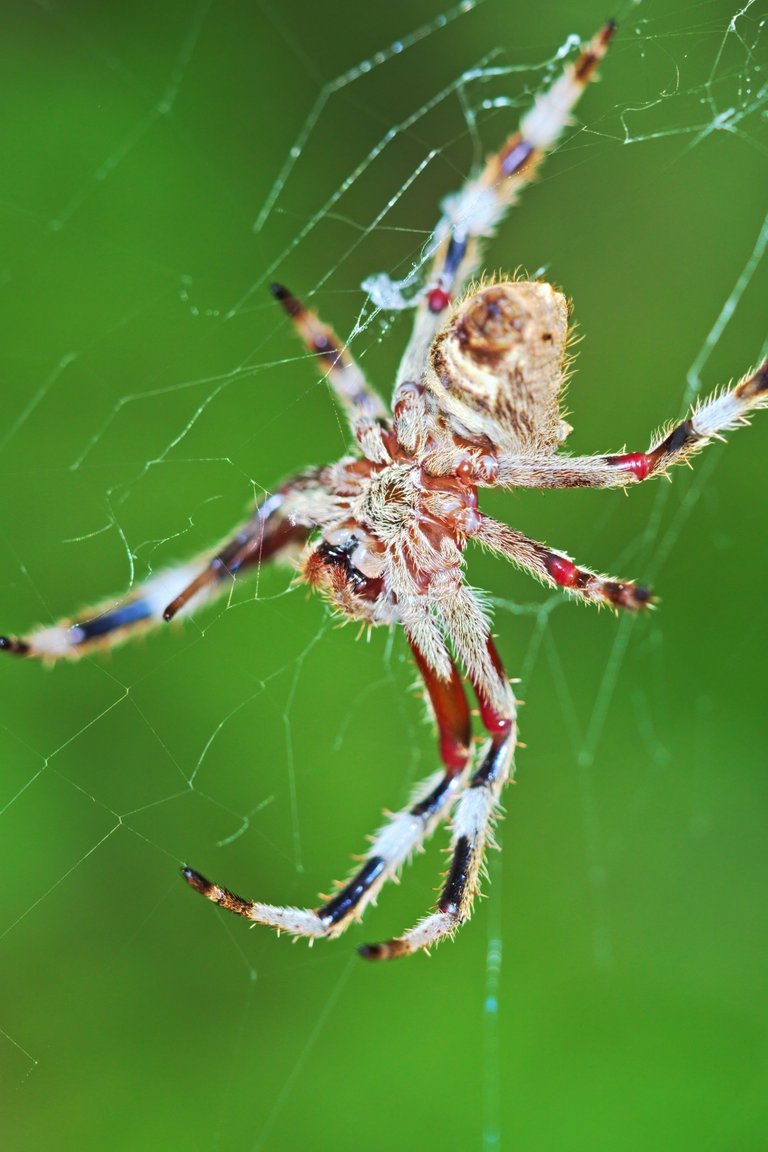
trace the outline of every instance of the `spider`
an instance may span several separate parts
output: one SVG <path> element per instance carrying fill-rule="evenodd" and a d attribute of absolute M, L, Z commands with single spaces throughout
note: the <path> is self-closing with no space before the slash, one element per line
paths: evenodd
<path fill-rule="evenodd" d="M 161 572 L 123 598 L 19 639 L 0 637 L 0 648 L 13 655 L 50 661 L 77 656 L 180 616 L 260 564 L 299 556 L 299 578 L 320 591 L 341 616 L 369 625 L 403 626 L 436 721 L 441 769 L 424 782 L 404 809 L 388 816 L 356 873 L 317 909 L 283 907 L 244 899 L 185 866 L 182 876 L 201 895 L 246 919 L 311 941 L 339 936 L 441 823 L 452 817 L 451 860 L 435 909 L 401 937 L 358 949 L 367 958 L 393 958 L 428 949 L 453 934 L 471 914 L 504 785 L 512 776 L 517 734 L 515 698 L 491 636 L 488 615 L 477 594 L 462 581 L 467 541 L 474 540 L 542 581 L 584 601 L 636 613 L 652 605 L 651 593 L 638 584 L 597 574 L 479 511 L 478 491 L 485 488 L 625 488 L 664 473 L 768 403 L 768 359 L 733 386 L 699 403 L 688 418 L 659 434 L 646 452 L 572 457 L 558 451 L 570 431 L 560 412 L 569 328 L 567 299 L 547 282 L 510 279 L 483 281 L 462 292 L 478 266 L 480 241 L 491 234 L 569 122 L 570 114 L 608 48 L 615 26 L 608 22 L 530 109 L 515 132 L 458 193 L 443 200 L 441 218 L 425 250 L 430 269 L 417 301 L 414 328 L 396 377 L 391 416 L 335 333 L 285 288 L 272 287 L 308 350 L 319 359 L 349 421 L 356 449 L 331 465 L 307 469 L 283 482 L 216 553 Z M 474 759 L 465 678 L 477 699 L 486 740 Z"/>

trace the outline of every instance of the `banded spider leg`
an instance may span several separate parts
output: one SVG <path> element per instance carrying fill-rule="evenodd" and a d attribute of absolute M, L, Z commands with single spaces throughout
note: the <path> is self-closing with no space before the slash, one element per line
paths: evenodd
<path fill-rule="evenodd" d="M 515 743 L 514 700 L 492 641 L 487 636 L 485 652 L 476 650 L 473 641 L 471 657 L 476 668 L 472 680 L 485 728 L 494 734 L 484 750 L 481 767 L 466 781 L 466 771 L 470 761 L 470 714 L 458 670 L 451 660 L 449 677 L 439 677 L 413 641 L 412 649 L 427 690 L 437 724 L 443 773 L 426 781 L 407 808 L 392 815 L 375 836 L 361 866 L 333 897 L 316 909 L 283 907 L 245 899 L 186 867 L 183 876 L 193 888 L 212 902 L 253 922 L 308 939 L 336 938 L 374 902 L 385 881 L 395 878 L 401 868 L 456 806 L 451 852 L 453 861 L 436 911 L 402 937 L 386 943 L 360 946 L 359 953 L 367 959 L 391 959 L 437 944 L 469 918 L 500 793 L 510 773 Z M 490 701 L 485 682 L 490 674 L 494 700 L 500 696 L 508 702 L 502 715 Z"/>
<path fill-rule="evenodd" d="M 125 597 L 107 600 L 69 620 L 65 619 L 49 627 L 42 627 L 21 638 L 0 636 L 0 650 L 16 656 L 42 659 L 47 662 L 77 658 L 91 651 L 117 644 L 153 627 L 185 615 L 231 586 L 232 581 L 268 562 L 290 560 L 307 541 L 312 531 L 333 515 L 333 502 L 327 490 L 325 468 L 310 468 L 289 479 L 257 506 L 248 520 L 218 551 L 158 572 Z M 352 421 L 376 424 L 387 415 L 386 406 L 365 380 L 360 370 L 333 331 L 283 287 L 272 285 L 272 291 L 289 316 L 308 350 L 324 365 L 327 378 Z"/>
<path fill-rule="evenodd" d="M 284 559 L 304 543 L 315 522 L 314 515 L 322 513 L 325 498 L 320 487 L 322 471 L 316 468 L 300 474 L 288 481 L 259 505 L 240 530 L 217 553 L 159 571 L 124 598 L 108 600 L 79 614 L 74 620 L 63 620 L 52 626 L 38 628 L 22 639 L 0 636 L 0 650 L 16 656 L 40 659 L 47 662 L 63 659 L 75 659 L 96 649 L 122 642 L 148 629 L 186 614 L 206 600 L 222 593 L 239 574 L 271 560 Z"/>
<path fill-rule="evenodd" d="M 419 379 L 429 348 L 453 301 L 458 298 L 469 280 L 479 267 L 482 241 L 491 237 L 525 188 L 534 181 L 543 161 L 556 145 L 571 121 L 571 114 L 589 83 L 596 78 L 598 66 L 604 57 L 615 32 L 615 22 L 608 21 L 550 87 L 540 94 L 522 118 L 517 131 L 511 134 L 500 148 L 489 156 L 481 172 L 467 181 L 461 190 L 446 197 L 441 204 L 443 214 L 426 246 L 426 252 L 432 253 L 425 289 L 419 299 L 412 333 L 399 367 L 397 384 Z M 376 277 L 370 282 L 375 294 Z"/>
<path fill-rule="evenodd" d="M 13 654 L 50 660 L 74 656 L 187 612 L 263 561 L 283 559 L 303 545 L 299 579 L 321 591 L 337 613 L 366 627 L 403 625 L 436 721 L 442 770 L 427 779 L 407 806 L 387 819 L 354 875 L 318 908 L 292 908 L 246 900 L 184 867 L 186 882 L 205 897 L 242 917 L 308 939 L 337 937 L 368 906 L 442 821 L 452 818 L 449 868 L 435 910 L 400 937 L 360 949 L 368 958 L 392 958 L 427 949 L 452 934 L 471 914 L 504 785 L 512 774 L 517 733 L 516 702 L 491 637 L 489 620 L 479 597 L 464 584 L 465 549 L 472 538 L 547 583 L 589 602 L 634 612 L 651 606 L 650 592 L 641 585 L 600 575 L 479 511 L 478 491 L 486 487 L 624 487 L 660 475 L 768 404 L 768 362 L 697 405 L 689 417 L 660 433 L 646 452 L 570 457 L 558 452 L 569 431 L 561 410 L 569 329 L 567 300 L 552 284 L 512 278 L 478 286 L 456 301 L 478 264 L 480 244 L 495 228 L 568 123 L 571 111 L 604 55 L 614 30 L 608 23 L 523 117 L 519 129 L 456 194 L 447 198 L 425 254 L 432 265 L 417 304 L 413 332 L 397 374 L 392 417 L 336 334 L 283 286 L 272 288 L 310 354 L 319 360 L 348 420 L 354 450 L 328 466 L 300 473 L 266 499 L 221 550 L 160 573 L 120 600 L 20 639 L 0 638 L 0 648 Z M 487 739 L 473 762 L 470 714 L 463 680 L 473 687 Z"/>
<path fill-rule="evenodd" d="M 361 866 L 336 894 L 316 909 L 284 907 L 244 899 L 188 868 L 183 869 L 183 876 L 191 886 L 211 901 L 253 922 L 313 940 L 338 936 L 356 919 L 360 918 L 366 906 L 374 901 L 385 882 L 396 877 L 401 867 L 418 850 L 447 816 L 461 789 L 470 753 L 470 713 L 458 670 L 444 649 L 443 655 L 449 660 L 450 672 L 447 677 L 438 677 L 416 645 L 412 643 L 412 650 L 422 676 L 438 729 L 439 749 L 444 768 L 442 772 L 429 778 L 417 789 L 411 802 L 406 808 L 391 815 L 375 836 Z"/>
<path fill-rule="evenodd" d="M 666 474 L 673 465 L 689 462 L 692 457 L 714 440 L 722 440 L 724 433 L 748 424 L 751 413 L 768 406 L 768 358 L 753 370 L 747 373 L 732 387 L 720 389 L 695 404 L 689 417 L 662 430 L 645 452 L 597 455 L 580 457 L 553 455 L 536 457 L 520 454 L 502 454 L 497 458 L 498 470 L 493 482 L 504 487 L 560 488 L 583 487 L 603 488 L 622 487 Z"/>

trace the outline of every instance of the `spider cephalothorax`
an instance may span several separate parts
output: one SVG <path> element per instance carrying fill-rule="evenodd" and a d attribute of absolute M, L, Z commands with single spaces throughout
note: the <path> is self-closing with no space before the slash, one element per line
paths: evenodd
<path fill-rule="evenodd" d="M 417 790 L 409 806 L 386 818 L 355 875 L 315 911 L 246 900 L 185 867 L 186 882 L 209 899 L 250 920 L 311 940 L 341 934 L 442 821 L 452 817 L 451 861 L 435 910 L 402 937 L 360 950 L 368 958 L 402 956 L 440 942 L 469 917 L 504 785 L 512 773 L 516 734 L 516 702 L 491 636 L 487 610 L 463 578 L 465 545 L 473 539 L 551 586 L 560 586 L 584 601 L 637 612 L 652 599 L 644 587 L 599 575 L 486 515 L 478 505 L 484 487 L 629 487 L 685 459 L 768 403 L 768 360 L 729 390 L 712 395 L 644 452 L 574 457 L 557 452 L 569 431 L 560 412 L 568 331 L 568 306 L 563 295 L 546 282 L 513 280 L 484 283 L 459 297 L 477 266 L 479 238 L 489 236 L 569 121 L 569 113 L 604 55 L 614 30 L 608 23 L 523 118 L 518 130 L 459 193 L 443 201 L 443 215 L 427 248 L 431 265 L 417 306 L 414 328 L 395 382 L 391 415 L 333 332 L 284 287 L 272 287 L 310 352 L 319 358 L 350 422 L 355 451 L 332 465 L 307 470 L 283 483 L 218 552 L 156 575 L 116 605 L 113 601 L 21 639 L 0 638 L 0 650 L 45 660 L 74 657 L 190 611 L 251 567 L 300 554 L 299 577 L 322 592 L 341 616 L 371 624 L 403 625 L 437 725 L 442 767 Z M 486 738 L 476 759 L 472 756 L 470 710 L 459 667 L 474 692 Z"/>
<path fill-rule="evenodd" d="M 567 336 L 567 308 L 563 296 L 546 283 L 514 281 L 490 284 L 470 292 L 449 314 L 434 340 L 421 382 L 406 382 L 396 391 L 392 421 L 364 422 L 358 438 L 364 456 L 344 459 L 324 472 L 323 484 L 332 501 L 321 542 L 307 555 L 302 568 L 303 578 L 323 591 L 344 616 L 380 623 L 428 613 L 428 598 L 451 595 L 462 578 L 463 553 L 468 539 L 480 531 L 483 521 L 478 509 L 478 486 L 495 483 L 499 456 L 510 451 L 551 451 L 563 435 L 558 406 Z"/>

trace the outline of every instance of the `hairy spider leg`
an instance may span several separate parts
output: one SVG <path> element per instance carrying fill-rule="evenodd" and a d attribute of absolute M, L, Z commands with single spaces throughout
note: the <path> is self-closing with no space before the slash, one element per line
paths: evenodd
<path fill-rule="evenodd" d="M 305 542 L 314 522 L 296 523 L 296 516 L 299 503 L 304 514 L 312 507 L 312 493 L 320 485 L 320 470 L 311 470 L 296 476 L 263 501 L 234 537 L 213 556 L 205 555 L 185 564 L 164 569 L 139 586 L 127 597 L 119 601 L 110 600 L 80 614 L 74 621 L 64 620 L 53 626 L 36 629 L 23 639 L 0 637 L 0 649 L 14 655 L 52 662 L 64 658 L 76 658 L 98 648 L 113 645 L 185 612 L 224 590 L 244 570 L 281 557 Z"/>
<path fill-rule="evenodd" d="M 270 289 L 290 318 L 298 335 L 309 352 L 319 359 L 326 369 L 326 377 L 341 402 L 351 422 L 360 417 L 367 417 L 375 420 L 388 418 L 388 412 L 382 400 L 374 390 L 369 387 L 361 370 L 332 328 L 321 321 L 315 312 L 309 309 L 286 288 L 279 284 L 271 284 Z"/>
<path fill-rule="evenodd" d="M 589 82 L 593 80 L 615 32 L 615 22 L 609 21 L 600 30 L 572 64 L 568 65 L 552 86 L 540 94 L 522 118 L 518 130 L 509 137 L 498 151 L 489 156 L 482 171 L 459 191 L 446 197 L 441 205 L 443 214 L 427 245 L 426 252 L 434 252 L 426 279 L 426 288 L 418 304 L 412 334 L 399 368 L 397 383 L 418 379 L 429 348 L 445 317 L 445 312 L 478 267 L 481 241 L 492 236 L 509 209 L 516 203 L 522 190 L 533 181 L 540 165 L 571 122 L 571 113 Z"/>
<path fill-rule="evenodd" d="M 472 594 L 464 588 L 462 600 L 439 602 L 451 640 L 467 670 L 480 704 L 482 720 L 492 737 L 484 749 L 482 763 L 459 798 L 454 815 L 450 866 L 436 909 L 402 936 L 383 943 L 363 946 L 359 951 L 367 959 L 392 959 L 430 948 L 450 936 L 469 918 L 478 889 L 486 846 L 492 843 L 492 826 L 499 809 L 501 791 L 512 771 L 516 734 L 515 701 L 491 638 L 486 639 L 486 656 L 508 690 L 508 705 L 499 707 L 498 694 L 488 691 L 494 681 L 477 650 L 479 607 L 473 616 Z M 768 361 L 747 375 L 732 389 L 715 394 L 696 407 L 691 418 L 676 425 L 645 453 L 601 458 L 601 462 L 641 481 L 653 473 L 663 473 L 670 465 L 686 459 L 719 434 L 746 422 L 747 413 L 768 404 Z M 569 559 L 530 541 L 483 516 L 474 535 L 541 577 L 573 589 L 588 598 L 605 598 L 624 607 L 642 607 L 647 601 L 647 594 L 631 586 L 606 581 L 576 567 Z"/>
<path fill-rule="evenodd" d="M 488 635 L 484 642 L 484 654 L 480 654 L 474 640 L 461 647 L 475 649 L 470 662 L 477 668 L 489 661 L 498 680 L 504 684 L 505 705 L 500 710 L 489 694 L 486 676 L 478 673 L 470 677 L 479 702 L 482 722 L 491 737 L 484 747 L 480 765 L 458 799 L 453 820 L 449 867 L 436 909 L 402 936 L 385 942 L 359 947 L 358 952 L 366 959 L 378 960 L 399 958 L 421 950 L 428 950 L 454 934 L 471 915 L 474 898 L 478 894 L 487 847 L 495 847 L 492 832 L 494 819 L 500 814 L 501 793 L 512 772 L 517 729 L 515 700 L 493 641 Z"/>
<path fill-rule="evenodd" d="M 439 748 L 445 771 L 433 775 L 418 788 L 408 807 L 389 816 L 387 823 L 375 834 L 361 866 L 349 881 L 340 886 L 340 890 L 317 909 L 283 907 L 247 900 L 208 880 L 190 868 L 182 868 L 182 874 L 191 887 L 216 904 L 249 920 L 297 936 L 315 938 L 332 938 L 341 934 L 354 919 L 360 919 L 366 906 L 375 900 L 385 881 L 396 878 L 400 869 L 423 844 L 446 817 L 465 784 L 465 770 L 469 762 L 471 721 L 468 704 L 459 673 L 452 660 L 448 677 L 438 676 L 416 644 L 411 642 L 412 651 L 423 679 L 438 729 Z"/>
<path fill-rule="evenodd" d="M 285 487 L 263 501 L 257 508 L 253 516 L 225 547 L 215 554 L 198 574 L 163 610 L 163 619 L 170 622 L 201 592 L 227 580 L 232 580 L 240 573 L 250 567 L 271 560 L 291 546 L 298 547 L 305 543 L 311 530 L 311 526 L 298 524 L 285 514 L 286 492 Z M 299 485 L 295 482 L 288 485 L 288 491 L 296 491 Z"/>
<path fill-rule="evenodd" d="M 749 424 L 749 415 L 768 406 L 768 358 L 754 370 L 742 377 L 734 387 L 717 390 L 693 407 L 690 417 L 664 430 L 654 439 L 646 452 L 578 457 L 559 455 L 536 459 L 520 455 L 499 455 L 495 482 L 502 487 L 565 488 L 578 487 L 608 488 L 621 487 L 667 473 L 670 466 L 687 461 L 713 440 L 722 439 L 724 433 Z"/>
<path fill-rule="evenodd" d="M 560 587 L 570 594 L 586 602 L 632 611 L 641 611 L 653 605 L 653 598 L 649 589 L 630 581 L 620 581 L 578 566 L 565 554 L 555 551 L 480 512 L 478 526 L 470 538 L 507 559 L 526 572 L 551 587 Z"/>

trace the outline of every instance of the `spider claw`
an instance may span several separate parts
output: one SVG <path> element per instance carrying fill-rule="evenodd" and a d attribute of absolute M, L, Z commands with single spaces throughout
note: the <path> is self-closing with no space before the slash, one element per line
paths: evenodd
<path fill-rule="evenodd" d="M 269 290 L 275 298 L 284 308 L 289 315 L 295 315 L 304 310 L 300 301 L 284 286 L 276 282 L 269 284 Z"/>
<path fill-rule="evenodd" d="M 203 895 L 207 895 L 212 886 L 208 880 L 191 868 L 184 866 L 181 870 L 182 876 L 189 885 L 198 892 Z"/>
<path fill-rule="evenodd" d="M 30 647 L 25 641 L 4 636 L 0 636 L 0 650 L 7 651 L 10 655 L 24 656 L 29 655 Z"/>
<path fill-rule="evenodd" d="M 360 956 L 367 960 L 391 960 L 421 952 L 430 957 L 432 945 L 440 941 L 430 940 L 415 941 L 408 938 L 413 936 L 413 930 L 401 937 L 397 937 L 377 944 L 365 944 L 358 947 L 357 951 Z"/>
<path fill-rule="evenodd" d="M 357 948 L 358 954 L 365 959 L 378 959 L 382 958 L 379 953 L 379 945 L 362 945 Z"/>
<path fill-rule="evenodd" d="M 389 941 L 376 944 L 361 945 L 357 949 L 358 954 L 363 958 L 369 960 L 384 960 L 396 958 L 409 954 L 411 950 L 407 942 L 400 938 L 396 938 Z"/>

